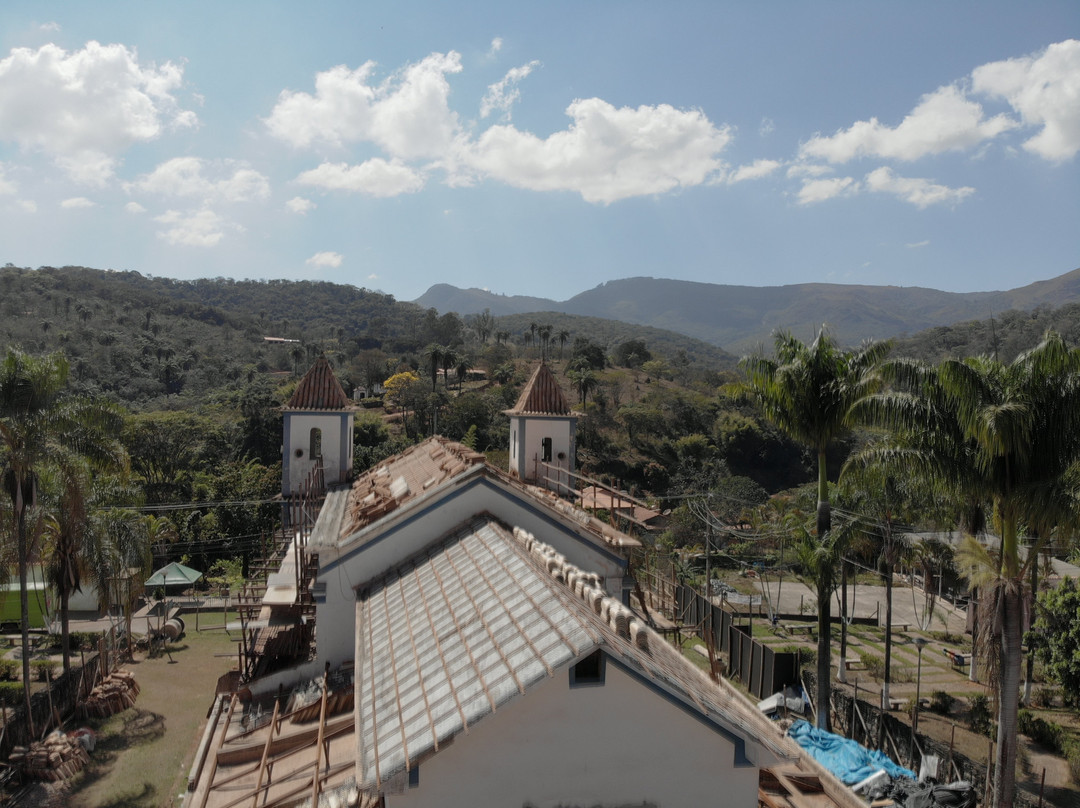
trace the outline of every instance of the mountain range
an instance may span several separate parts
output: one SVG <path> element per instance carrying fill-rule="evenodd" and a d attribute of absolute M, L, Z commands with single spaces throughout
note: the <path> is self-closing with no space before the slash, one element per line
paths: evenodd
<path fill-rule="evenodd" d="M 782 329 L 809 340 L 824 323 L 841 344 L 853 345 L 870 338 L 881 339 L 908 335 L 928 328 L 977 319 L 986 319 L 1007 310 L 1029 310 L 1080 301 L 1080 268 L 1060 276 L 1006 291 L 957 293 L 926 288 L 815 283 L 770 287 L 738 286 L 641 277 L 610 281 L 563 301 L 534 297 L 501 295 L 477 288 L 462 289 L 446 284 L 434 285 L 414 302 L 443 313 L 478 314 L 488 309 L 493 316 L 547 312 L 606 318 L 679 332 L 739 354 L 755 350 L 770 342 L 774 331 Z"/>

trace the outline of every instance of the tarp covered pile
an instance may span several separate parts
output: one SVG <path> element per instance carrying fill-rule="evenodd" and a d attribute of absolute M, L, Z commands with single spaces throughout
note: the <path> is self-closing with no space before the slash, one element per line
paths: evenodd
<path fill-rule="evenodd" d="M 787 733 L 815 759 L 847 785 L 854 785 L 867 779 L 882 769 L 892 778 L 906 777 L 913 781 L 917 778 L 915 773 L 898 765 L 880 751 L 866 749 L 856 742 L 814 727 L 806 721 L 800 720 L 795 722 Z"/>

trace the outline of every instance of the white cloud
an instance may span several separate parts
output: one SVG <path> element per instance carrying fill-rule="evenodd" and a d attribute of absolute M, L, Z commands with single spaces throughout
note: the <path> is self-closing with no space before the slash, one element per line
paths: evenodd
<path fill-rule="evenodd" d="M 125 204 L 125 211 L 132 214 L 141 214 L 146 212 L 146 208 L 137 202 L 132 201 Z"/>
<path fill-rule="evenodd" d="M 916 249 L 928 246 L 931 242 L 928 240 L 922 240 L 924 241 L 909 243 L 905 244 L 906 247 L 910 249 Z"/>
<path fill-rule="evenodd" d="M 336 146 L 358 141 L 373 141 L 391 155 L 405 159 L 422 159 L 442 156 L 460 130 L 458 117 L 448 106 L 449 85 L 445 74 L 461 72 L 461 56 L 452 50 L 447 54 L 433 53 L 418 63 L 409 65 L 376 87 L 369 83 L 375 65 L 370 61 L 353 71 L 342 65 L 316 75 L 314 94 L 283 91 L 269 117 L 265 122 L 272 134 L 298 147 L 308 147 L 321 142 Z"/>
<path fill-rule="evenodd" d="M 934 204 L 955 204 L 974 193 L 975 189 L 971 187 L 952 188 L 934 183 L 924 178 L 909 178 L 896 176 L 889 167 L 881 167 L 866 175 L 865 184 L 867 190 L 892 194 L 922 209 Z"/>
<path fill-rule="evenodd" d="M 91 41 L 81 50 L 70 53 L 52 43 L 37 49 L 15 48 L 0 63 L 0 139 L 52 155 L 77 181 L 100 185 L 113 175 L 117 155 L 133 143 L 155 139 L 169 126 L 193 126 L 198 122 L 193 112 L 181 110 L 173 92 L 181 86 L 183 69 L 169 61 L 159 67 L 152 63 L 140 65 L 136 52 L 120 44 L 104 45 Z"/>
<path fill-rule="evenodd" d="M 20 200 L 18 204 L 23 208 L 23 210 L 29 213 L 36 213 L 38 208 L 36 202 L 29 200 Z"/>
<path fill-rule="evenodd" d="M 378 280 L 380 276 L 376 273 L 372 273 L 367 276 L 367 280 L 373 281 Z"/>
<path fill-rule="evenodd" d="M 744 180 L 761 178 L 769 175 L 773 173 L 783 164 L 779 161 L 766 159 L 757 159 L 752 164 L 741 166 L 735 170 L 728 179 L 728 183 L 736 183 Z"/>
<path fill-rule="evenodd" d="M 60 203 L 60 207 L 66 209 L 77 209 L 94 207 L 95 203 L 85 197 L 74 197 L 72 198 L 65 199 Z"/>
<path fill-rule="evenodd" d="M 1005 99 L 1019 114 L 1026 125 L 1043 127 L 1038 134 L 1024 142 L 1024 148 L 1048 160 L 1061 161 L 1073 157 L 1080 149 L 1080 41 L 1072 39 L 1051 45 L 1038 56 L 1031 56 L 990 63 L 976 68 L 972 74 L 972 90 L 976 92 Z"/>
<path fill-rule="evenodd" d="M 397 160 L 389 162 L 380 158 L 374 158 L 352 167 L 344 163 L 324 163 L 314 169 L 304 172 L 297 177 L 297 182 L 330 190 L 341 190 L 364 193 L 376 197 L 390 197 L 418 191 L 425 185 L 423 175 Z"/>
<path fill-rule="evenodd" d="M 600 98 L 574 100 L 566 110 L 573 121 L 569 128 L 543 139 L 508 125 L 493 126 L 484 132 L 463 157 L 473 169 L 517 187 L 543 191 L 564 190 L 578 192 L 586 201 L 608 203 L 630 197 L 663 192 L 708 181 L 725 168 L 718 155 L 733 138 L 729 127 L 716 128 L 700 110 L 683 111 L 667 105 L 616 108 Z"/>
<path fill-rule="evenodd" d="M 815 177 L 819 177 L 832 171 L 830 167 L 818 164 L 804 163 L 795 163 L 790 166 L 786 173 L 786 178 Z"/>
<path fill-rule="evenodd" d="M 316 208 L 316 203 L 308 199 L 298 196 L 286 201 L 286 206 L 291 212 L 302 215 Z"/>
<path fill-rule="evenodd" d="M 491 42 L 487 56 L 490 58 L 494 57 L 502 49 L 503 43 L 503 39 L 500 37 L 495 37 Z"/>
<path fill-rule="evenodd" d="M 17 185 L 5 176 L 5 166 L 0 162 L 0 195 L 14 195 L 17 191 Z"/>
<path fill-rule="evenodd" d="M 520 91 L 517 86 L 519 82 L 528 76 L 540 63 L 537 59 L 524 65 L 510 69 L 500 81 L 489 86 L 480 103 L 480 118 L 486 118 L 494 111 L 502 111 L 506 120 L 510 119 L 511 108 L 520 98 Z"/>
<path fill-rule="evenodd" d="M 764 116 L 759 126 L 759 137 L 765 137 L 771 134 L 775 131 L 775 122 L 770 118 Z"/>
<path fill-rule="evenodd" d="M 1018 125 L 1004 114 L 985 120 L 981 105 L 967 98 L 957 85 L 949 85 L 923 96 L 919 104 L 895 128 L 884 125 L 875 118 L 858 122 L 832 136 L 816 136 L 800 147 L 800 156 L 825 160 L 832 163 L 844 163 L 859 157 L 870 156 L 908 161 L 947 151 L 971 148 Z"/>
<path fill-rule="evenodd" d="M 224 235 L 224 220 L 211 210 L 204 209 L 193 213 L 184 213 L 174 210 L 169 210 L 164 214 L 155 218 L 155 221 L 170 226 L 159 232 L 158 236 L 170 244 L 174 245 L 208 247 L 218 244 Z"/>
<path fill-rule="evenodd" d="M 315 254 L 306 260 L 306 265 L 314 267 L 325 267 L 336 268 L 340 267 L 343 261 L 343 256 L 336 252 L 324 251 Z"/>
<path fill-rule="evenodd" d="M 61 28 L 60 24 L 54 21 L 50 22 L 44 23 L 39 26 L 39 30 L 50 33 L 59 32 Z"/>
<path fill-rule="evenodd" d="M 852 177 L 822 179 L 804 180 L 803 185 L 798 194 L 798 203 L 803 204 L 810 204 L 827 200 L 843 194 L 855 193 L 859 187 Z"/>
<path fill-rule="evenodd" d="M 131 183 L 125 184 L 126 190 L 164 196 L 185 197 L 195 197 L 208 201 L 244 202 L 266 199 L 270 194 L 269 182 L 265 176 L 243 164 L 230 161 L 213 163 L 196 157 L 181 157 L 171 159 L 157 166 L 153 172 L 141 176 Z M 203 173 L 216 174 L 219 178 L 211 179 Z"/>

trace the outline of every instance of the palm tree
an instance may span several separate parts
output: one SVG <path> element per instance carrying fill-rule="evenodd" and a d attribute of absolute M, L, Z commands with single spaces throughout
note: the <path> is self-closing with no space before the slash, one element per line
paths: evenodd
<path fill-rule="evenodd" d="M 436 343 L 430 343 L 424 350 L 423 355 L 427 362 L 431 372 L 432 392 L 436 389 L 437 374 L 442 360 L 444 348 Z"/>
<path fill-rule="evenodd" d="M 50 463 L 71 453 L 81 455 L 91 461 L 111 460 L 117 462 L 123 456 L 119 444 L 112 436 L 120 433 L 121 417 L 116 409 L 103 403 L 64 395 L 69 366 L 62 354 L 56 353 L 36 358 L 10 348 L 0 368 L 0 457 L 3 463 L 4 489 L 12 504 L 11 532 L 16 548 L 20 585 L 21 630 L 24 650 L 28 645 L 29 611 L 27 580 L 33 537 L 31 527 L 42 470 Z M 29 655 L 24 654 L 22 659 L 25 704 L 32 735 L 34 730 L 30 708 L 30 676 Z"/>
<path fill-rule="evenodd" d="M 879 377 L 874 371 L 891 347 L 887 342 L 868 343 L 855 351 L 842 351 L 823 327 L 809 346 L 786 332 L 778 332 L 774 338 L 775 359 L 757 355 L 742 358 L 740 365 L 747 374 L 747 381 L 732 387 L 731 392 L 757 402 L 766 418 L 795 440 L 811 448 L 817 455 L 818 485 L 816 531 L 821 550 L 817 558 L 818 642 L 817 677 L 818 705 L 817 726 L 829 729 L 831 658 L 830 638 L 832 577 L 823 566 L 839 543 L 830 537 L 831 521 L 826 453 L 831 444 L 847 430 L 851 421 L 850 412 L 854 403 L 878 389 Z"/>
<path fill-rule="evenodd" d="M 989 551 L 969 536 L 958 559 L 966 578 L 979 589 L 983 606 L 982 634 L 998 637 L 998 739 L 994 773 L 994 807 L 1012 806 L 1015 794 L 1016 739 L 1021 661 L 1021 613 L 1026 590 L 1025 568 L 1020 551 L 1021 524 L 1033 535 L 1050 536 L 1055 528 L 1075 528 L 1080 521 L 1075 492 L 1080 454 L 1080 351 L 1069 349 L 1059 335 L 1049 331 L 1040 344 L 1007 364 L 987 357 L 946 361 L 933 369 L 910 362 L 890 371 L 900 388 L 869 401 L 865 411 L 878 423 L 894 429 L 894 445 L 874 458 L 950 494 L 961 521 L 970 525 L 973 504 L 990 503 L 1001 545 Z M 1038 551 L 1027 554 L 1029 563 L 1037 559 Z"/>
<path fill-rule="evenodd" d="M 444 387 L 449 391 L 449 385 L 450 369 L 455 367 L 458 361 L 458 357 L 451 347 L 447 347 L 443 349 L 441 360 L 441 365 L 444 376 Z"/>
<path fill-rule="evenodd" d="M 559 330 L 557 337 L 559 341 L 560 348 L 559 349 L 559 355 L 560 361 L 563 357 L 563 349 L 565 345 L 569 338 L 570 334 L 568 330 Z"/>
<path fill-rule="evenodd" d="M 455 371 L 458 382 L 458 386 L 459 394 L 462 389 L 464 379 L 467 377 L 468 373 L 474 366 L 470 358 L 466 356 L 462 356 L 458 360 L 455 367 Z"/>

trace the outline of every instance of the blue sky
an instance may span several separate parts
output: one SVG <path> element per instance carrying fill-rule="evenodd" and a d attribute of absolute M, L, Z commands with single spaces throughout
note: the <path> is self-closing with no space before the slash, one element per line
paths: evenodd
<path fill-rule="evenodd" d="M 923 286 L 956 291 L 1008 289 L 1080 268 L 1080 2 L 707 2 L 441 3 L 103 2 L 91 3 L 6 2 L 0 6 L 0 261 L 29 266 L 76 264 L 163 276 L 319 279 L 378 289 L 410 301 L 436 282 L 563 299 L 609 280 L 642 275 L 748 286 L 824 282 Z"/>

